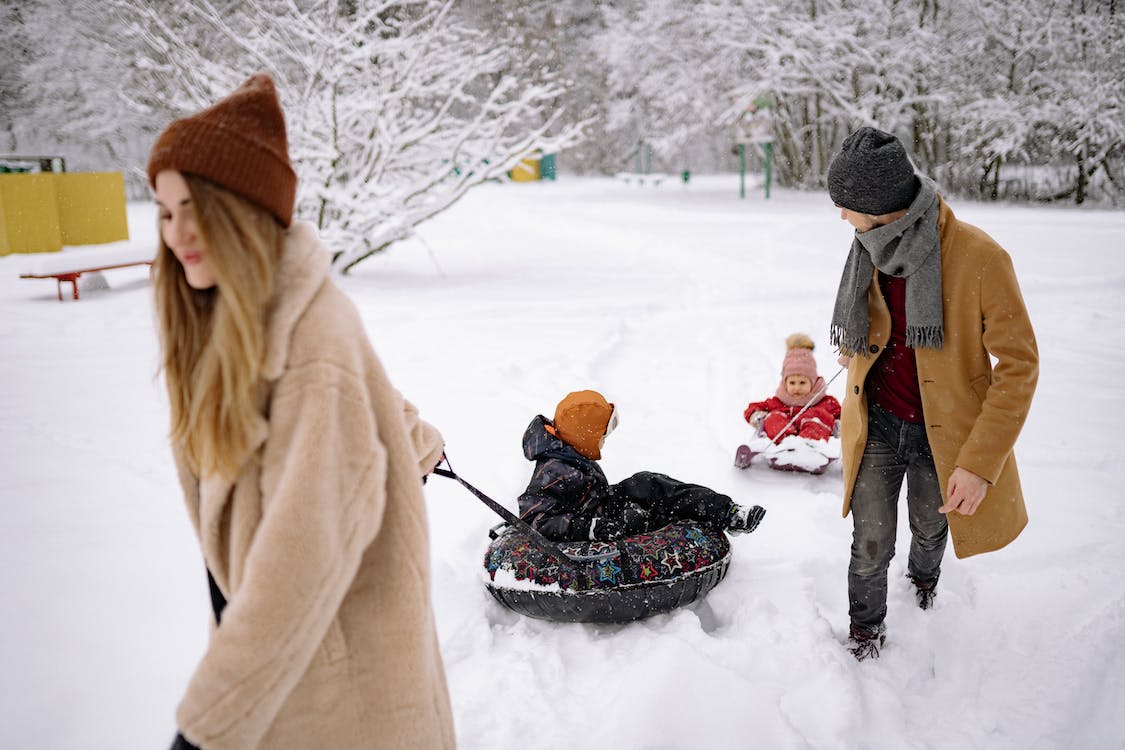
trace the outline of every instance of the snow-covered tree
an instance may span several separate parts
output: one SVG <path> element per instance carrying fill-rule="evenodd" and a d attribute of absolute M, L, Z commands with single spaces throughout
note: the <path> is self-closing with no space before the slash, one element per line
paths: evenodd
<path fill-rule="evenodd" d="M 7 43 L 0 46 L 0 151 L 13 151 L 17 149 L 19 141 L 16 130 L 16 122 L 19 108 L 23 105 L 25 93 L 25 82 L 20 74 L 22 67 L 28 63 L 31 56 L 29 47 L 26 41 L 26 25 L 24 19 L 26 4 L 22 2 L 14 2 L 0 6 L 0 27 L 7 30 Z"/>
<path fill-rule="evenodd" d="M 611 172 L 621 168 L 622 153 L 606 126 L 609 67 L 605 60 L 606 25 L 604 0 L 461 0 L 461 10 L 476 26 L 485 29 L 521 50 L 522 67 L 514 72 L 525 78 L 536 79 L 546 70 L 562 78 L 566 87 L 554 104 L 566 110 L 570 119 L 586 123 L 586 139 L 565 151 L 562 167 L 575 172 Z"/>
<path fill-rule="evenodd" d="M 0 47 L 15 57 L 10 65 L 6 61 L 0 74 L 0 129 L 8 130 L 12 147 L 25 152 L 47 152 L 64 156 L 70 169 L 119 169 L 136 160 L 146 147 L 143 124 L 135 114 L 127 112 L 114 100 L 126 72 L 125 63 L 115 51 L 115 38 L 106 25 L 106 14 L 102 6 L 89 2 L 59 3 L 42 0 L 19 0 L 2 12 L 18 25 L 5 26 L 6 43 Z"/>
<path fill-rule="evenodd" d="M 1052 39 L 1052 55 L 1037 72 L 1041 82 L 1037 92 L 1043 103 L 1038 126 L 1047 137 L 1047 153 L 1057 155 L 1058 162 L 1067 166 L 1065 172 L 1068 183 L 1049 198 L 1072 198 L 1080 205 L 1088 198 L 1092 183 L 1103 178 L 1119 192 L 1125 191 L 1125 184 L 1118 170 L 1125 160 L 1125 79 L 1122 75 L 1122 66 L 1125 62 L 1125 8 L 1118 8 L 1116 3 L 1091 0 L 1061 0 L 1056 4 L 1062 38 Z"/>
<path fill-rule="evenodd" d="M 820 189 L 832 154 L 851 130 L 866 123 L 894 132 L 906 142 L 919 168 L 936 177 L 947 191 L 998 198 L 1120 201 L 1125 194 L 1125 78 L 1118 72 L 1125 55 L 1125 7 L 1117 0 L 626 0 L 166 0 L 69 0 L 10 0 L 2 19 L 13 19 L 14 63 L 0 71 L 0 139 L 33 122 L 32 133 L 127 159 L 139 177 L 145 143 L 167 119 L 215 100 L 255 69 L 273 72 L 284 97 L 302 186 L 300 210 L 348 249 L 341 267 L 399 237 L 481 180 L 500 173 L 535 147 L 562 152 L 560 161 L 569 171 L 606 173 L 646 166 L 661 170 L 713 171 L 737 166 L 730 154 L 734 125 L 750 102 L 765 96 L 772 100 L 775 174 L 782 184 Z M 583 122 L 588 141 L 576 145 L 577 122 Z M 59 44 L 35 45 L 44 35 L 57 37 Z"/>
<path fill-rule="evenodd" d="M 618 140 L 627 159 L 638 149 L 641 166 L 648 166 L 647 150 L 652 150 L 652 161 L 663 169 L 675 171 L 698 163 L 717 162 L 729 147 L 729 140 L 710 137 L 724 129 L 719 117 L 727 106 L 721 95 L 733 82 L 729 79 L 730 61 L 715 53 L 707 34 L 708 3 L 697 0 L 629 0 L 606 8 L 602 49 L 609 68 L 606 131 Z"/>
<path fill-rule="evenodd" d="M 344 271 L 392 243 L 409 236 L 415 226 L 449 207 L 475 185 L 502 175 L 536 150 L 557 150 L 579 140 L 578 126 L 562 121 L 562 111 L 549 105 L 563 90 L 556 77 L 548 73 L 531 82 L 511 76 L 514 49 L 459 19 L 453 0 L 385 0 L 377 3 L 341 0 L 261 0 L 221 8 L 208 0 L 181 0 L 173 11 L 139 4 L 132 26 L 151 51 L 151 75 L 137 75 L 138 83 L 166 85 L 171 71 L 194 108 L 229 90 L 247 73 L 263 69 L 275 77 L 288 117 L 291 156 L 300 178 L 298 214 L 315 222 L 339 251 L 334 265 Z M 179 32 L 186 23 L 194 32 L 187 40 Z M 205 36 L 207 45 L 192 43 Z"/>
<path fill-rule="evenodd" d="M 955 25 L 964 53 L 955 60 L 955 75 L 948 85 L 971 93 L 961 105 L 948 111 L 946 126 L 955 148 L 949 163 L 954 182 L 970 186 L 975 176 L 980 194 L 994 199 L 1005 193 L 1041 199 L 1073 199 L 1079 204 L 1086 200 L 1091 180 L 1100 180 L 1107 191 L 1120 193 L 1125 185 L 1115 184 L 1114 166 L 1125 154 L 1125 83 L 1118 70 L 1125 57 L 1125 13 L 1112 4 L 1075 0 L 1043 0 L 1028 4 L 1011 4 L 993 0 L 963 3 Z"/>

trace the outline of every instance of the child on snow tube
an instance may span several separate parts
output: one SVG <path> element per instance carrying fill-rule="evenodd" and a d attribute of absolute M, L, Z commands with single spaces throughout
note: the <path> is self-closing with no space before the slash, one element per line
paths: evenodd
<path fill-rule="evenodd" d="M 786 338 L 787 352 L 783 361 L 781 380 L 774 395 L 766 400 L 750 403 L 744 411 L 744 418 L 755 429 L 761 427 L 767 437 L 776 442 L 791 434 L 811 441 L 827 441 L 841 413 L 841 406 L 833 396 L 827 395 L 823 378 L 818 375 L 813 350 L 815 346 L 810 337 L 802 333 L 795 333 Z M 789 424 L 799 412 L 799 418 Z"/>
<path fill-rule="evenodd" d="M 657 473 L 641 472 L 610 486 L 598 462 L 606 436 L 618 425 L 617 409 L 598 392 L 587 390 L 569 393 L 558 405 L 553 421 L 539 415 L 533 419 L 522 438 L 525 457 L 536 463 L 529 485 L 518 501 L 521 517 L 547 538 L 557 541 L 605 541 L 656 530 L 676 520 L 692 520 L 707 523 L 731 533 L 752 533 L 766 513 L 762 507 L 736 505 L 728 496 Z"/>

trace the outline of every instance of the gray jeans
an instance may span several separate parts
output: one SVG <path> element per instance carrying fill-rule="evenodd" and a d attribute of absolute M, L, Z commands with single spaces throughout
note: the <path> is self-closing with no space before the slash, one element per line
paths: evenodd
<path fill-rule="evenodd" d="M 944 503 L 924 425 L 907 422 L 876 406 L 870 405 L 867 440 L 852 496 L 853 538 L 848 576 L 850 620 L 853 626 L 871 629 L 883 622 L 887 609 L 888 568 L 895 551 L 898 503 L 904 476 L 907 484 L 907 506 L 912 537 L 907 574 L 921 583 L 937 582 L 948 535 L 947 518 L 937 510 Z"/>

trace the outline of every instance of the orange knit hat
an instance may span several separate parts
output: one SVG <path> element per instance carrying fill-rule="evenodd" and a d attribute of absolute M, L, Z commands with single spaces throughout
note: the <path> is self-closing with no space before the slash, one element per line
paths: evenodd
<path fill-rule="evenodd" d="M 596 391 L 585 390 L 568 394 L 557 406 L 553 422 L 556 435 L 582 455 L 593 460 L 600 460 L 602 439 L 615 427 L 615 407 Z"/>
<path fill-rule="evenodd" d="M 153 147 L 147 169 L 150 184 L 155 188 L 155 175 L 164 170 L 173 170 L 192 174 L 208 179 L 266 209 L 286 228 L 291 223 L 298 179 L 289 162 L 284 116 L 272 80 L 268 75 L 258 74 L 249 78 L 232 93 L 209 108 L 191 116 L 173 121 L 160 135 Z"/>

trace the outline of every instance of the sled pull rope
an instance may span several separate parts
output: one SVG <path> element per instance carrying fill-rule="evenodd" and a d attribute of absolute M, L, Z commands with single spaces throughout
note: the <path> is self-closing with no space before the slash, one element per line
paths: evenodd
<path fill-rule="evenodd" d="M 839 370 L 824 384 L 823 388 L 819 389 L 815 395 L 793 416 L 785 426 L 770 443 L 775 446 L 777 445 L 777 440 L 784 437 L 788 430 L 805 411 L 825 394 L 831 384 L 847 367 L 841 366 Z"/>
<path fill-rule="evenodd" d="M 583 562 L 586 558 L 569 555 L 522 519 L 466 481 L 453 470 L 447 456 L 443 453 L 442 457 L 433 470 L 434 474 L 457 481 L 479 499 L 495 513 L 530 537 L 532 541 L 557 563 L 564 564 L 569 566 L 575 562 Z M 444 469 L 439 466 L 444 462 L 448 468 Z"/>

